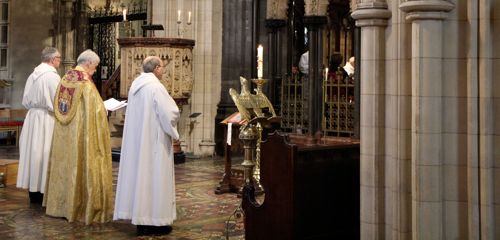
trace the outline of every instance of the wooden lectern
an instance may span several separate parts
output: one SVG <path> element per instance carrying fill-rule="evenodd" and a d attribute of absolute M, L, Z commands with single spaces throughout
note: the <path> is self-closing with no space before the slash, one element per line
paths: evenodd
<path fill-rule="evenodd" d="M 225 140 L 224 147 L 224 165 L 225 165 L 223 177 L 217 186 L 216 185 L 215 194 L 232 193 L 237 193 L 240 189 L 242 185 L 243 181 L 243 170 L 234 169 L 232 168 L 231 147 Z M 241 120 L 241 116 L 239 112 L 235 112 L 222 121 L 221 124 L 225 125 L 226 129 L 225 137 L 224 139 L 232 138 L 233 144 L 238 143 L 235 141 L 240 141 L 238 137 L 239 131 L 236 131 L 239 127 L 247 121 Z M 231 132 L 231 136 L 229 136 L 227 131 L 230 126 L 232 128 Z"/>

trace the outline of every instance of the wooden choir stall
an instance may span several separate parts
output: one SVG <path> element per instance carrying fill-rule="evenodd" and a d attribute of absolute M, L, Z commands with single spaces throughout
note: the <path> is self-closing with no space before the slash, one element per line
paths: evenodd
<path fill-rule="evenodd" d="M 261 142 L 260 177 L 260 183 L 265 191 L 265 195 L 262 204 L 257 203 L 254 187 L 245 186 L 242 205 L 245 215 L 245 238 L 250 240 L 277 239 L 359 239 L 360 203 L 359 184 L 359 142 L 350 138 L 341 138 L 323 137 L 318 141 L 309 136 L 285 135 L 276 132 L 269 135 L 266 141 Z"/>

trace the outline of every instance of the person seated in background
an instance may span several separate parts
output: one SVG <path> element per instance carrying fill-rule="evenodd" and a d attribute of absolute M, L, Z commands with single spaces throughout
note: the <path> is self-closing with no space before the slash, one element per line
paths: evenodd
<path fill-rule="evenodd" d="M 346 62 L 345 66 L 343 68 L 349 77 L 352 77 L 354 75 L 355 71 L 355 57 L 351 57 L 348 62 Z"/>
<path fill-rule="evenodd" d="M 336 52 L 335 53 L 334 52 L 330 58 L 329 70 L 330 68 L 329 74 L 329 78 L 333 78 L 336 82 L 338 76 L 336 75 L 340 72 L 343 79 L 345 79 L 348 75 L 346 71 L 341 67 L 341 64 L 343 60 L 343 56 L 340 53 Z"/>
<path fill-rule="evenodd" d="M 306 74 L 306 76 L 309 72 L 309 50 L 307 44 L 305 48 L 306 50 L 307 51 L 303 53 L 300 58 L 299 63 L 299 69 L 302 74 Z"/>

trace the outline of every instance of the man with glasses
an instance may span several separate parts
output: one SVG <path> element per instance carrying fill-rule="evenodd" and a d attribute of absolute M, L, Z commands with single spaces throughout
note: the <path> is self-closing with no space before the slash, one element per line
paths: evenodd
<path fill-rule="evenodd" d="M 163 68 L 161 59 L 155 56 L 149 56 L 143 62 L 143 72 L 133 81 L 128 94 L 128 100 L 123 135 L 114 214 L 114 220 L 123 219 L 131 219 L 132 224 L 137 225 L 137 235 L 162 235 L 170 233 L 172 229 L 171 225 L 176 218 L 175 185 L 174 168 L 173 141 L 179 138 L 176 126 L 180 115 L 178 107 L 161 82 Z"/>
<path fill-rule="evenodd" d="M 19 153 L 20 153 L 17 183 L 18 188 L 28 189 L 31 203 L 41 204 L 45 190 L 47 169 L 49 160 L 54 126 L 54 116 L 53 101 L 57 87 L 60 81 L 60 77 L 56 70 L 59 66 L 61 61 L 61 54 L 55 47 L 46 47 L 42 52 L 41 57 L 42 63 L 37 66 L 28 78 L 25 87 L 22 102 L 23 106 L 28 110 L 20 137 Z"/>

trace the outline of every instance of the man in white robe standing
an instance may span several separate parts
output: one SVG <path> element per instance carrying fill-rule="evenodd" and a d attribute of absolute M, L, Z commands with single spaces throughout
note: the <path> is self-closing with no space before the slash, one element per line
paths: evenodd
<path fill-rule="evenodd" d="M 143 62 L 143 73 L 134 80 L 128 94 L 128 104 L 126 112 L 122 144 L 114 214 L 114 220 L 123 219 L 131 219 L 132 224 L 137 225 L 137 235 L 162 235 L 170 233 L 172 229 L 171 225 L 176 218 L 175 184 L 174 171 L 173 140 L 177 140 L 179 136 L 176 126 L 180 113 L 176 103 L 159 80 L 163 73 L 162 61 L 157 56 L 149 56 Z"/>
<path fill-rule="evenodd" d="M 53 101 L 57 87 L 60 81 L 60 77 L 56 70 L 59 66 L 61 62 L 61 54 L 56 48 L 50 47 L 46 47 L 42 52 L 41 57 L 42 63 L 35 68 L 33 72 L 28 78 L 25 87 L 22 102 L 23 106 L 28 110 L 20 137 L 19 152 L 20 153 L 17 183 L 18 188 L 28 189 L 31 203 L 42 203 L 46 182 L 46 177 L 52 140 L 54 125 Z"/>

